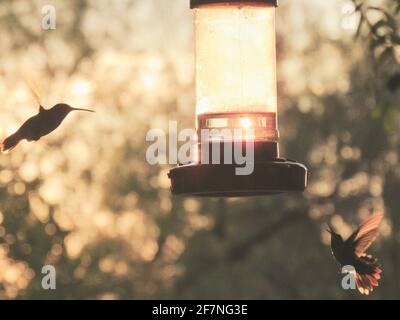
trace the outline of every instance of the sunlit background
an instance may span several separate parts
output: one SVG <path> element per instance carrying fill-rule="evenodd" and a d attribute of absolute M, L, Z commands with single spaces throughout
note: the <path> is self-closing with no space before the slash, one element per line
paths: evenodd
<path fill-rule="evenodd" d="M 282 153 L 307 164 L 311 172 L 309 187 L 305 193 L 266 197 L 221 200 L 172 197 L 169 190 L 168 166 L 149 166 L 145 160 L 147 130 L 154 128 L 168 129 L 168 120 L 178 120 L 181 128 L 195 128 L 195 112 L 193 20 L 188 0 L 98 0 L 49 1 L 7 0 L 0 3 L 0 140 L 16 130 L 22 122 L 39 110 L 34 91 L 40 92 L 41 104 L 48 108 L 59 102 L 96 110 L 95 114 L 73 112 L 55 132 L 36 143 L 23 142 L 10 154 L 0 155 L 0 298 L 94 298 L 115 299 L 181 298 L 238 299 L 360 298 L 357 292 L 341 290 L 341 278 L 328 246 L 329 236 L 325 229 L 327 221 L 347 237 L 360 221 L 376 210 L 386 212 L 380 236 L 371 249 L 383 265 L 383 277 L 372 298 L 400 298 L 400 268 L 399 199 L 400 181 L 398 120 L 399 94 L 386 88 L 386 80 L 398 66 L 400 53 L 396 45 L 391 60 L 379 61 L 379 47 L 371 48 L 367 30 L 362 29 L 356 39 L 359 15 L 353 14 L 354 2 L 346 0 L 281 0 L 277 13 L 278 87 L 278 109 Z M 41 287 L 41 267 L 47 264 L 55 265 L 57 273 L 57 290 L 44 291 Z M 41 7 L 46 4 L 55 5 L 57 12 L 57 29 L 45 31 L 41 29 Z M 389 9 L 395 0 L 366 2 Z M 380 19 L 380 12 L 371 12 L 370 20 Z"/>

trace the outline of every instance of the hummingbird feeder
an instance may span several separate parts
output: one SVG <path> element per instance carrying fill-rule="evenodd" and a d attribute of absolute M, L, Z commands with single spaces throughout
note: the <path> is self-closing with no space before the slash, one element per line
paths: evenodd
<path fill-rule="evenodd" d="M 207 196 L 246 196 L 275 194 L 290 191 L 303 191 L 307 184 L 307 170 L 305 166 L 295 161 L 279 157 L 279 133 L 277 125 L 276 43 L 275 38 L 275 11 L 279 0 L 191 0 L 190 5 L 194 11 L 195 29 L 196 75 L 196 92 L 197 140 L 201 139 L 201 131 L 205 129 L 237 129 L 252 130 L 251 138 L 244 136 L 240 140 L 220 138 L 210 135 L 207 141 L 198 142 L 198 157 L 190 163 L 180 165 L 169 172 L 172 193 L 178 195 Z M 251 141 L 254 149 L 253 172 L 247 175 L 238 175 L 236 171 L 239 163 L 224 161 L 226 154 L 222 151 L 220 162 L 205 164 L 198 159 L 214 159 L 213 155 L 215 143 L 222 150 L 227 143 L 245 146 Z"/>

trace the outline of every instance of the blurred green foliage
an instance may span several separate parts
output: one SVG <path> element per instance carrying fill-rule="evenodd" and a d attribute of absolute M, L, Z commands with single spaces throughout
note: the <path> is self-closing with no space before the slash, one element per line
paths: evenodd
<path fill-rule="evenodd" d="M 352 229 L 372 211 L 384 210 L 386 215 L 379 238 L 370 251 L 378 257 L 384 268 L 383 279 L 371 298 L 400 298 L 400 220 L 399 112 L 398 2 L 386 1 L 378 8 L 366 1 L 355 3 L 363 18 L 359 31 L 346 32 L 340 29 L 340 1 L 332 1 L 332 7 L 326 8 L 328 1 L 283 1 L 277 17 L 281 147 L 283 155 L 307 164 L 310 170 L 310 183 L 306 193 L 241 199 L 188 199 L 170 196 L 167 174 L 169 166 L 149 166 L 145 160 L 145 134 L 149 128 L 165 126 L 169 120 L 178 120 L 181 128 L 194 126 L 194 95 L 191 17 L 186 0 L 179 0 L 166 4 L 166 0 L 104 1 L 75 0 L 55 2 L 58 12 L 57 30 L 47 33 L 40 30 L 40 1 L 0 1 L 1 60 L 0 69 L 0 131 L 2 135 L 36 111 L 35 103 L 22 76 L 33 77 L 40 84 L 45 107 L 63 99 L 75 106 L 96 108 L 96 118 L 72 117 L 43 144 L 23 144 L 10 155 L 0 155 L 0 298 L 78 299 L 99 298 L 147 299 L 151 298 L 320 299 L 364 299 L 357 292 L 346 292 L 340 288 L 341 278 L 330 252 L 328 235 L 324 230 L 328 220 L 344 235 L 349 235 Z M 57 269 L 57 290 L 48 292 L 41 288 L 41 267 L 52 263 Z M 337 21 L 338 28 L 332 30 L 328 20 Z M 328 10 L 330 19 L 320 19 Z"/>
<path fill-rule="evenodd" d="M 395 0 L 387 2 L 386 6 L 371 6 L 368 1 L 361 1 L 353 0 L 356 7 L 356 11 L 360 14 L 359 26 L 358 27 L 357 34 L 359 37 L 363 29 L 367 30 L 364 37 L 369 42 L 371 51 L 376 58 L 377 69 L 385 69 L 390 70 L 389 74 L 385 80 L 387 89 L 393 93 L 400 89 L 400 66 L 398 56 L 400 45 L 399 18 L 400 12 L 400 1 Z M 382 117 L 385 123 L 386 129 L 390 131 L 394 129 L 394 114 L 399 111 L 399 105 L 380 105 L 374 109 L 372 115 L 375 117 Z M 378 15 L 372 19 L 369 14 L 372 12 Z"/>

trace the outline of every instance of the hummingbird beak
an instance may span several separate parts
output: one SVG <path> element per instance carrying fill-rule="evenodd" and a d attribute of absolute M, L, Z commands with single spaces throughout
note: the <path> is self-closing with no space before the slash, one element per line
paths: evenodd
<path fill-rule="evenodd" d="M 71 108 L 73 112 L 74 111 L 80 111 L 93 112 L 94 114 L 95 111 L 89 109 L 77 108 Z"/>
<path fill-rule="evenodd" d="M 325 230 L 331 234 L 333 233 L 333 229 L 331 225 L 330 224 L 329 222 L 328 224 L 328 228 L 330 228 Z"/>

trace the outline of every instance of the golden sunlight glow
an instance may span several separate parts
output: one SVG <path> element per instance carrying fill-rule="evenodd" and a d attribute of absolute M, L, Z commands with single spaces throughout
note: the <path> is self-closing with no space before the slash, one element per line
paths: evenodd
<path fill-rule="evenodd" d="M 248 117 L 243 117 L 245 118 L 241 118 L 240 121 L 242 127 L 246 129 L 250 128 L 252 126 L 252 122 L 251 121 Z"/>
<path fill-rule="evenodd" d="M 156 79 L 155 76 L 149 73 L 145 74 L 144 74 L 142 78 L 142 82 L 145 89 L 149 90 L 154 88 L 156 83 Z"/>
<path fill-rule="evenodd" d="M 77 95 L 84 96 L 88 94 L 91 90 L 91 85 L 88 81 L 84 80 L 77 80 L 73 85 L 72 89 L 73 93 Z"/>
<path fill-rule="evenodd" d="M 146 62 L 146 66 L 151 69 L 153 70 L 157 70 L 157 71 L 161 70 L 164 66 L 164 62 L 163 61 L 160 57 L 156 56 L 151 56 L 147 58 Z"/>
<path fill-rule="evenodd" d="M 359 23 L 360 15 L 356 8 L 355 4 L 351 2 L 347 2 L 342 5 L 342 15 L 341 24 L 340 22 L 342 29 L 351 33 L 355 33 L 357 30 Z"/>
<path fill-rule="evenodd" d="M 203 6 L 195 11 L 196 61 L 197 109 L 197 114 L 210 113 L 233 112 L 276 112 L 277 103 L 276 76 L 275 21 L 275 6 L 252 6 L 240 4 L 232 4 L 221 6 Z"/>
<path fill-rule="evenodd" d="M 44 1 L 18 0 L 0 4 L 1 54 L 0 101 L 0 142 L 13 133 L 29 118 L 37 114 L 39 97 L 45 109 L 63 101 L 74 107 L 94 109 L 97 113 L 73 113 L 53 132 L 36 142 L 23 141 L 9 154 L 0 154 L 0 299 L 47 299 L 52 293 L 39 289 L 42 276 L 40 267 L 46 264 L 54 265 L 63 285 L 57 284 L 57 297 L 80 299 L 147 299 L 168 297 L 176 293 L 178 298 L 202 296 L 216 288 L 212 281 L 202 282 L 209 274 L 221 284 L 228 283 L 246 266 L 245 278 L 236 286 L 219 286 L 217 295 L 221 298 L 239 295 L 250 299 L 258 296 L 300 298 L 320 294 L 329 298 L 347 297 L 332 275 L 327 283 L 313 284 L 312 291 L 300 290 L 293 292 L 269 285 L 275 264 L 257 254 L 246 256 L 234 255 L 236 272 L 223 272 L 231 261 L 224 261 L 224 249 L 236 248 L 235 240 L 246 242 L 260 222 L 267 225 L 287 211 L 308 211 L 310 221 L 303 226 L 284 220 L 292 240 L 308 230 L 320 231 L 323 244 L 330 245 L 330 234 L 325 231 L 328 220 L 345 238 L 355 229 L 356 223 L 367 218 L 373 210 L 392 212 L 390 201 L 396 204 L 396 192 L 389 196 L 388 174 L 400 175 L 397 169 L 400 157 L 395 139 L 372 158 L 363 146 L 373 135 L 360 135 L 378 120 L 365 117 L 357 97 L 363 98 L 368 110 L 376 106 L 376 98 L 361 84 L 370 81 L 370 50 L 352 37 L 352 32 L 344 31 L 342 5 L 352 0 L 308 0 L 286 1 L 277 15 L 282 47 L 277 63 L 285 108 L 282 118 L 284 139 L 289 147 L 301 137 L 305 147 L 297 147 L 294 153 L 313 167 L 313 178 L 303 197 L 287 197 L 283 203 L 244 197 L 223 199 L 177 198 L 170 194 L 169 165 L 149 166 L 144 153 L 151 143 L 145 139 L 149 129 L 157 128 L 167 132 L 170 120 L 178 120 L 180 129 L 193 127 L 193 103 L 196 107 L 198 129 L 235 129 L 243 135 L 240 140 L 262 142 L 278 142 L 276 106 L 275 7 L 258 4 L 203 5 L 193 11 L 189 10 L 188 0 L 170 1 L 155 0 L 131 1 L 80 1 L 89 5 L 77 8 L 74 1 L 55 1 L 62 20 L 55 33 L 42 32 L 35 9 Z M 285 254 L 292 249 L 276 240 L 287 235 L 283 232 L 271 241 L 258 239 L 253 245 L 267 245 L 274 253 L 281 252 L 273 261 L 290 259 L 293 263 L 280 274 L 279 284 L 310 261 L 319 269 L 335 267 L 328 248 L 317 244 L 314 232 L 306 240 L 316 250 Z M 379 258 L 391 254 L 385 243 L 400 239 L 389 213 L 380 227 L 380 236 L 371 249 L 384 249 Z M 396 104 L 396 94 L 380 93 L 382 106 Z M 200 135 L 190 155 L 193 163 L 200 162 Z M 393 298 L 387 280 L 386 289 L 376 293 L 378 298 Z M 393 278 L 395 268 L 385 267 L 385 279 Z M 400 46 L 394 46 L 395 57 L 400 64 Z M 383 130 L 375 142 L 379 144 L 387 138 Z M 297 277 L 290 285 L 296 288 L 304 278 Z M 252 270 L 263 259 L 262 273 Z M 167 137 L 167 152 L 175 147 Z M 347 112 L 333 112 L 337 104 Z M 351 121 L 361 127 L 339 125 Z M 351 25 L 353 17 L 350 11 L 347 23 Z M 211 269 L 201 267 L 210 260 Z M 277 212 L 269 217 L 264 211 Z M 314 135 L 307 127 L 316 127 Z M 317 126 L 323 120 L 327 127 Z"/>

